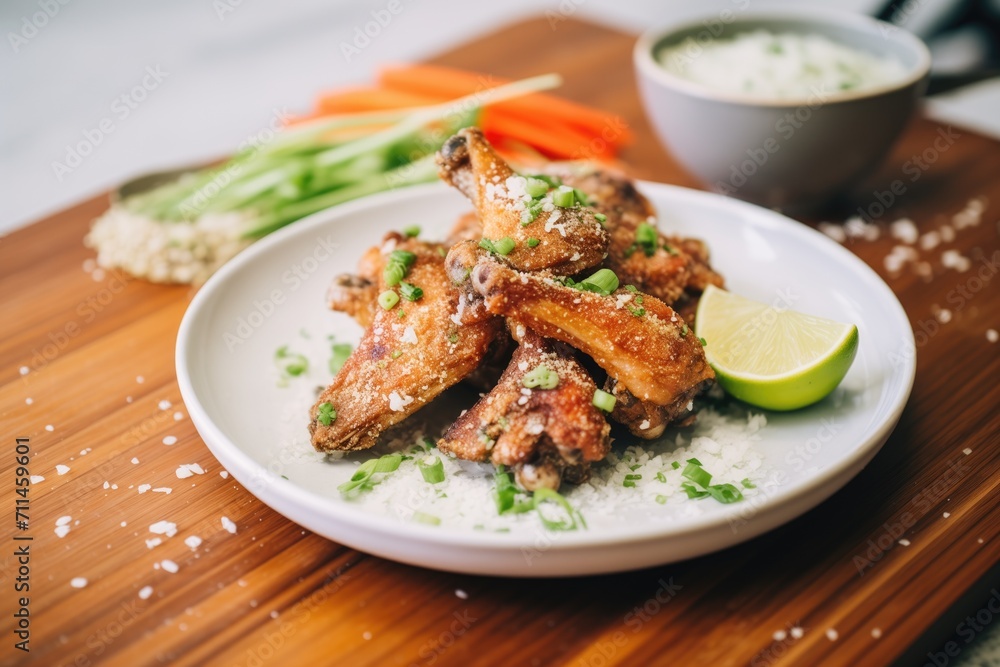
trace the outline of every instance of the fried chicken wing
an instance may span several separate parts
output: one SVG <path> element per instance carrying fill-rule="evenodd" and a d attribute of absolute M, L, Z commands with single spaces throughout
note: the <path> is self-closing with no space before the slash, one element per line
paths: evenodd
<path fill-rule="evenodd" d="M 557 489 L 564 478 L 577 483 L 587 478 L 590 462 L 602 460 L 610 449 L 610 428 L 602 413 L 592 405 L 596 384 L 574 357 L 573 350 L 561 343 L 542 337 L 528 329 L 519 326 L 521 333 L 519 345 L 496 387 L 457 420 L 439 441 L 438 448 L 464 459 L 513 466 L 519 483 L 526 489 L 548 488 Z M 529 388 L 525 384 L 535 384 L 543 375 L 552 388 Z"/>
<path fill-rule="evenodd" d="M 336 276 L 329 287 L 327 293 L 328 307 L 332 310 L 345 313 L 352 317 L 363 327 L 367 328 L 372 322 L 377 310 L 378 282 L 383 266 L 381 249 L 377 246 L 369 249 L 362 256 L 355 274 L 346 273 Z"/>
<path fill-rule="evenodd" d="M 611 235 L 606 266 L 614 271 L 624 283 L 631 284 L 671 305 L 686 295 L 702 292 L 709 283 L 723 287 L 723 278 L 710 267 L 707 247 L 702 241 L 667 235 L 659 231 L 654 246 L 642 247 L 636 242 L 637 230 L 643 222 L 655 226 L 656 211 L 650 203 L 635 187 L 631 179 L 619 172 L 587 163 L 552 163 L 542 171 L 587 194 L 596 209 L 608 217 L 605 223 Z"/>
<path fill-rule="evenodd" d="M 478 367 L 503 325 L 502 320 L 486 313 L 481 304 L 468 302 L 447 277 L 439 244 L 427 243 L 390 232 L 381 247 L 380 253 L 396 249 L 414 253 L 416 258 L 405 280 L 423 290 L 423 296 L 414 302 L 403 299 L 391 310 L 376 307 L 374 316 L 361 341 L 328 388 L 324 390 L 310 411 L 309 429 L 314 447 L 321 451 L 365 449 L 372 446 L 384 430 L 408 417 Z M 387 287 L 379 270 L 377 291 Z"/>
<path fill-rule="evenodd" d="M 562 341 L 589 355 L 613 379 L 612 390 L 621 399 L 611 416 L 639 437 L 655 438 L 667 423 L 682 419 L 691 412 L 693 398 L 715 377 L 698 339 L 671 308 L 655 297 L 620 289 L 606 297 L 565 286 L 551 278 L 514 270 L 489 257 L 482 257 L 471 272 L 472 287 L 483 296 L 488 311 L 515 319 L 542 335 Z"/>
<path fill-rule="evenodd" d="M 520 270 L 530 271 L 547 270 L 560 275 L 571 275 L 601 263 L 607 253 L 609 236 L 590 206 L 555 206 L 552 192 L 534 198 L 527 190 L 528 182 L 526 178 L 515 173 L 507 163 L 495 153 L 478 128 L 467 128 L 450 138 L 438 153 L 437 160 L 441 178 L 462 192 L 473 204 L 482 223 L 482 236 L 493 241 L 507 237 L 514 241 L 514 248 L 503 256 L 503 261 Z M 534 219 L 522 218 L 534 206 Z"/>

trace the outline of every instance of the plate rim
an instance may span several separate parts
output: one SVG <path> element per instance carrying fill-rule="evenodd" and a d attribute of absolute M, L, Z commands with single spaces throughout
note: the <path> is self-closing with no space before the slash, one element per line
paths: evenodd
<path fill-rule="evenodd" d="M 197 430 L 213 455 L 252 495 L 296 523 L 303 524 L 302 517 L 290 517 L 282 508 L 289 504 L 303 508 L 302 512 L 380 537 L 414 540 L 430 545 L 519 552 L 533 535 L 518 533 L 499 533 L 407 523 L 386 515 L 365 511 L 305 489 L 270 472 L 221 431 L 198 399 L 188 367 L 193 330 L 203 306 L 232 275 L 289 238 L 305 234 L 366 209 L 406 199 L 438 195 L 452 190 L 443 183 L 429 183 L 380 193 L 321 210 L 271 234 L 250 246 L 224 265 L 201 286 L 186 309 L 176 336 L 175 369 L 182 398 Z M 877 454 L 899 421 L 912 392 L 916 370 L 915 353 L 904 358 L 905 368 L 901 369 L 903 383 L 881 423 L 852 454 L 802 480 L 779 488 L 754 510 L 753 522 L 766 523 L 766 515 L 777 513 L 801 499 L 818 494 L 818 499 L 792 512 L 791 517 L 759 532 L 748 530 L 744 536 L 729 543 L 730 547 L 798 517 L 833 495 L 849 481 Z M 731 210 L 741 222 L 755 223 L 758 229 L 777 226 L 811 245 L 818 245 L 849 265 L 887 301 L 886 315 L 900 325 L 901 343 L 915 350 L 914 335 L 904 308 L 885 281 L 859 257 L 817 230 L 777 212 L 719 194 L 651 181 L 635 180 L 636 187 L 646 195 L 660 191 L 666 198 L 687 200 Z M 588 531 L 562 533 L 546 547 L 549 552 L 638 544 L 714 531 L 740 516 L 742 507 L 735 503 L 710 516 L 680 517 L 665 524 L 592 533 Z M 268 482 L 260 491 L 251 491 L 251 480 L 263 478 Z M 707 553 L 727 547 L 716 547 L 700 552 Z"/>

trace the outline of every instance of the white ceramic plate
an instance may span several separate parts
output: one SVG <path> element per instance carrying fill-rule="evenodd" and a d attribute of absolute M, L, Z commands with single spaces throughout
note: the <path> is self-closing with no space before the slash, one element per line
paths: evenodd
<path fill-rule="evenodd" d="M 342 499 L 335 488 L 353 473 L 357 456 L 330 461 L 311 452 L 305 426 L 315 387 L 327 383 L 328 334 L 355 343 L 362 330 L 346 316 L 326 310 L 324 294 L 333 275 L 352 270 L 363 250 L 379 241 L 386 231 L 418 223 L 428 238 L 440 237 L 469 205 L 457 192 L 438 184 L 391 192 L 324 211 L 276 233 L 241 254 L 210 279 L 189 306 L 178 335 L 176 366 L 182 395 L 198 431 L 223 466 L 260 500 L 304 527 L 346 545 L 393 560 L 444 570 L 507 576 L 561 576 L 602 573 L 652 566 L 700 555 L 745 541 L 804 513 L 838 490 L 867 464 L 893 430 L 911 390 L 915 368 L 913 338 L 906 315 L 887 285 L 857 257 L 822 235 L 776 213 L 721 196 L 661 184 L 639 184 L 660 212 L 660 227 L 706 240 L 730 290 L 767 303 L 784 294 L 797 310 L 859 325 L 860 343 L 856 361 L 841 387 L 821 403 L 794 413 L 770 415 L 755 447 L 762 457 L 757 479 L 765 482 L 742 502 L 725 505 L 709 500 L 621 506 L 609 502 L 600 516 L 588 516 L 588 530 L 546 532 L 534 516 L 520 515 L 509 532 L 473 529 L 471 525 L 430 525 L 414 522 L 410 514 Z M 273 359 L 275 349 L 287 344 L 313 359 L 310 374 L 280 387 Z M 451 499 L 495 516 L 485 472 L 467 498 Z"/>

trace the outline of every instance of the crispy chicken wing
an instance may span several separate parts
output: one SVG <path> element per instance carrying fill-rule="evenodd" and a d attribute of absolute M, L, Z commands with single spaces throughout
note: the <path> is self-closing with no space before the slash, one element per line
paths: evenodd
<path fill-rule="evenodd" d="M 553 163 L 544 168 L 544 172 L 587 194 L 595 208 L 607 216 L 606 224 L 611 236 L 606 266 L 614 271 L 625 284 L 631 284 L 671 305 L 687 293 L 701 293 L 709 283 L 722 287 L 723 279 L 710 268 L 707 247 L 701 241 L 659 233 L 655 248 L 640 248 L 636 242 L 636 233 L 641 223 L 655 224 L 656 211 L 645 197 L 635 188 L 631 179 L 620 172 L 584 163 Z"/>
<path fill-rule="evenodd" d="M 437 159 L 441 178 L 461 191 L 474 205 L 482 225 L 482 236 L 494 241 L 506 237 L 514 241 L 514 248 L 503 256 L 503 261 L 518 269 L 527 271 L 548 270 L 561 275 L 571 275 L 596 265 L 602 261 L 607 253 L 609 235 L 595 216 L 596 211 L 589 206 L 577 205 L 562 207 L 554 205 L 551 192 L 533 199 L 527 190 L 528 182 L 526 178 L 515 173 L 507 163 L 495 153 L 478 129 L 467 128 L 450 138 L 438 153 Z M 536 218 L 522 225 L 522 215 L 532 206 L 536 207 Z M 529 247 L 528 240 L 533 239 L 538 243 Z"/>
<path fill-rule="evenodd" d="M 469 302 L 447 278 L 438 245 L 389 233 L 381 248 L 387 252 L 392 248 L 412 252 L 417 256 L 405 280 L 423 290 L 423 296 L 414 302 L 403 299 L 391 311 L 378 307 L 359 345 L 311 409 L 309 428 L 314 446 L 320 451 L 365 449 L 372 446 L 383 431 L 415 412 L 478 367 L 503 324 L 502 320 L 488 314 L 478 302 Z M 378 290 L 387 289 L 379 270 Z M 330 408 L 320 409 L 327 402 Z"/>
<path fill-rule="evenodd" d="M 352 317 L 363 327 L 367 328 L 372 322 L 377 310 L 378 282 L 383 266 L 381 250 L 378 246 L 371 248 L 363 254 L 355 274 L 346 273 L 336 276 L 329 287 L 327 293 L 328 307 L 332 310 L 346 313 Z"/>
<path fill-rule="evenodd" d="M 523 327 L 517 327 L 521 333 L 519 345 L 496 387 L 457 420 L 439 441 L 439 449 L 465 459 L 512 466 L 521 485 L 530 491 L 543 487 L 557 489 L 564 478 L 574 482 L 584 481 L 589 473 L 589 463 L 604 459 L 610 448 L 610 428 L 602 413 L 591 404 L 597 386 L 575 358 L 573 350 L 563 344 L 543 337 Z M 525 376 L 538 377 L 543 371 L 555 386 L 551 388 L 527 388 Z"/>
<path fill-rule="evenodd" d="M 363 254 L 355 273 L 346 273 L 335 276 L 327 292 L 328 307 L 332 310 L 345 313 L 353 318 L 363 327 L 367 328 L 372 322 L 377 311 L 377 299 L 379 292 L 378 280 L 384 264 L 380 246 L 374 246 Z M 478 241 L 482 236 L 482 226 L 474 211 L 461 215 L 450 231 L 442 248 L 442 252 L 458 243 L 471 240 Z M 506 356 L 501 352 L 504 362 L 509 356 L 509 351 Z M 504 346 L 509 350 L 511 346 Z"/>
<path fill-rule="evenodd" d="M 646 438 L 657 437 L 666 424 L 686 417 L 692 410 L 692 399 L 715 377 L 698 339 L 672 309 L 656 298 L 620 289 L 606 297 L 565 286 L 551 278 L 514 270 L 489 257 L 481 257 L 471 273 L 472 287 L 483 296 L 488 311 L 515 319 L 542 335 L 562 341 L 591 356 L 609 375 L 613 383 L 609 385 L 620 401 L 611 417 L 627 426 L 634 435 Z"/>

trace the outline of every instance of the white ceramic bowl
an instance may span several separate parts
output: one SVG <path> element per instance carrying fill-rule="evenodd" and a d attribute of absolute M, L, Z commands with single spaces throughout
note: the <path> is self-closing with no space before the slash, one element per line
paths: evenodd
<path fill-rule="evenodd" d="M 792 210 L 813 208 L 850 189 L 879 165 L 908 122 L 925 88 L 930 65 L 930 54 L 921 40 L 894 26 L 862 15 L 817 10 L 787 10 L 780 13 L 758 13 L 735 16 L 725 23 L 719 17 L 651 30 L 639 38 L 634 50 L 634 63 L 646 114 L 666 147 L 680 164 L 712 189 L 768 206 Z M 820 35 L 863 51 L 894 56 L 906 69 L 906 76 L 893 84 L 861 91 L 821 92 L 803 98 L 769 100 L 712 89 L 668 72 L 655 58 L 661 50 L 692 37 L 697 43 L 759 29 L 770 31 Z"/>

